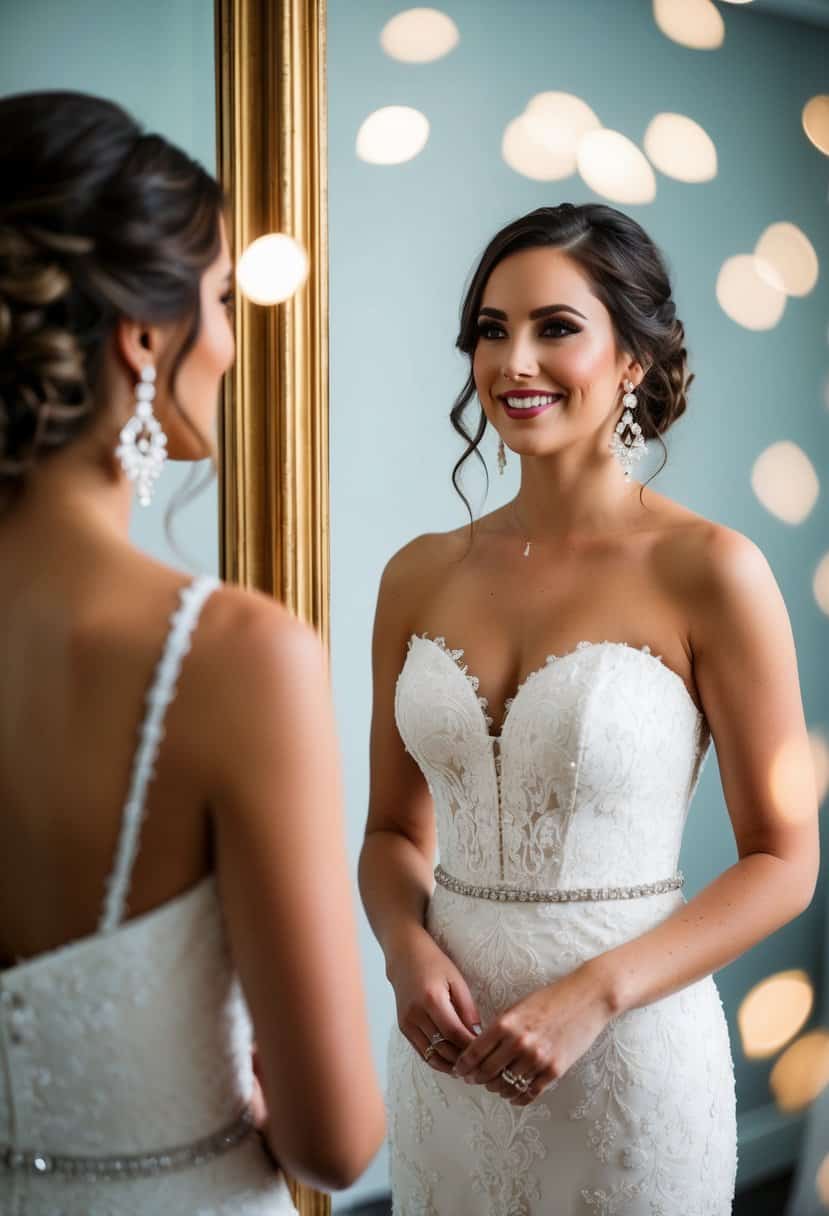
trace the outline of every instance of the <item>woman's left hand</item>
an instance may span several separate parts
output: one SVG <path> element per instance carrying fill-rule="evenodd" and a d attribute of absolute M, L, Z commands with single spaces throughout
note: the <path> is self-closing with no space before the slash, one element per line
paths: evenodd
<path fill-rule="evenodd" d="M 526 1106 L 564 1074 L 587 1050 L 612 1018 L 610 1003 L 597 973 L 586 964 L 571 973 L 534 992 L 503 1013 L 485 1028 L 479 1037 L 464 1050 L 453 1069 L 456 1075 L 471 1084 L 483 1084 L 491 1092 L 499 1094 L 517 1106 Z M 504 1070 L 520 1082 L 518 1086 L 503 1077 Z"/>

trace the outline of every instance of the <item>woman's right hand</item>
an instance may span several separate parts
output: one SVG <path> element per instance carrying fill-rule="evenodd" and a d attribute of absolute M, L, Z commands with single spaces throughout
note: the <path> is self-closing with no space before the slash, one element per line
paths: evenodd
<path fill-rule="evenodd" d="M 466 981 L 453 963 L 424 928 L 419 927 L 397 946 L 387 963 L 387 975 L 395 992 L 399 1028 L 421 1057 L 425 1058 L 431 1041 L 438 1034 L 443 1038 L 429 1054 L 428 1064 L 438 1071 L 449 1074 L 461 1053 L 481 1030 L 478 1011 Z"/>

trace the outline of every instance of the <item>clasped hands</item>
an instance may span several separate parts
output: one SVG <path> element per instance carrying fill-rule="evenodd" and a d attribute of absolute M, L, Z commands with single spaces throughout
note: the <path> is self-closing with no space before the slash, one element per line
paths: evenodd
<path fill-rule="evenodd" d="M 475 1085 L 482 1085 L 516 1106 L 527 1106 L 551 1086 L 586 1052 L 613 1016 L 602 982 L 600 969 L 587 964 L 529 994 L 482 1028 L 477 1008 L 464 978 L 431 938 L 427 944 L 421 942 L 403 966 L 389 969 L 389 976 L 396 990 L 400 1030 L 431 1068 Z"/>

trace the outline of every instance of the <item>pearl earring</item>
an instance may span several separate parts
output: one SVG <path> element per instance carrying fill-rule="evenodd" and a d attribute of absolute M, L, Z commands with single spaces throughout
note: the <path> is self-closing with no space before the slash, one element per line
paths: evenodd
<path fill-rule="evenodd" d="M 135 392 L 135 411 L 120 433 L 120 441 L 116 449 L 116 455 L 126 476 L 135 483 L 139 502 L 143 507 L 150 504 L 155 485 L 167 456 L 166 448 L 167 440 L 160 423 L 153 413 L 152 402 L 154 398 L 156 373 L 154 366 L 148 365 L 142 368 Z"/>
<path fill-rule="evenodd" d="M 624 411 L 609 445 L 610 450 L 617 458 L 622 467 L 625 479 L 629 481 L 631 469 L 647 451 L 647 446 L 643 437 L 640 424 L 634 420 L 633 410 L 638 407 L 638 400 L 635 394 L 633 382 L 626 378 L 623 383 L 624 393 L 622 400 Z"/>

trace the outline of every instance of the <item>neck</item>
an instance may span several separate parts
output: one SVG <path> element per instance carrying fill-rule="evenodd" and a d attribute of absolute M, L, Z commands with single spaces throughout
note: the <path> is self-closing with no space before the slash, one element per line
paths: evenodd
<path fill-rule="evenodd" d="M 626 481 L 614 458 L 588 462 L 574 458 L 572 453 L 558 453 L 550 457 L 522 457 L 521 486 L 515 500 L 515 513 L 525 540 L 537 543 L 556 543 L 589 539 L 619 528 L 621 514 L 639 493 L 639 483 Z"/>

